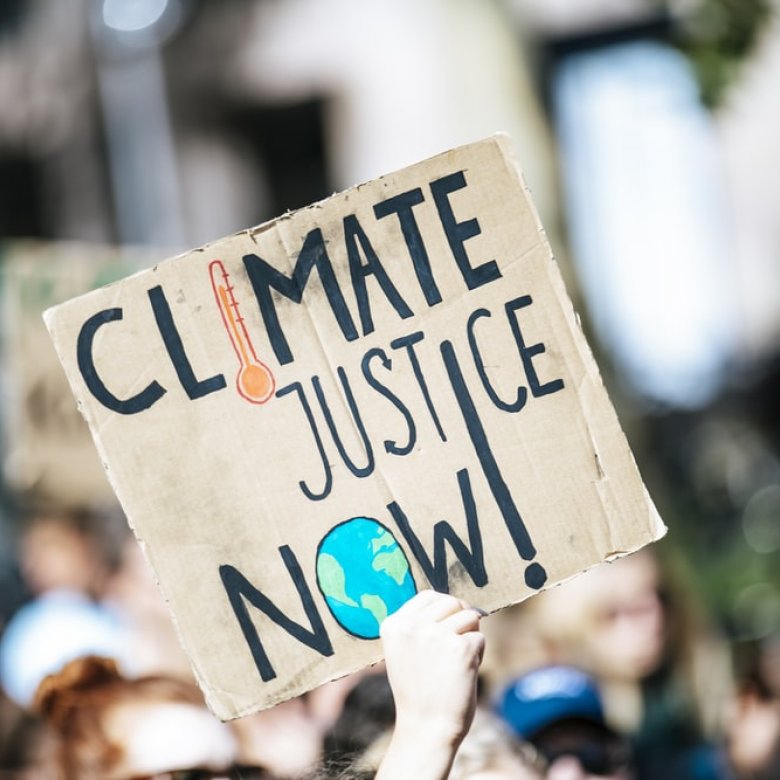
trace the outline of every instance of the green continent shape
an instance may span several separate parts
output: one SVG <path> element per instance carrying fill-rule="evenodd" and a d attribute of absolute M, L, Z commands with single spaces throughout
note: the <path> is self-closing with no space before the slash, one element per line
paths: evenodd
<path fill-rule="evenodd" d="M 372 567 L 375 571 L 379 571 L 383 572 L 394 580 L 398 586 L 401 586 L 408 572 L 408 563 L 402 550 L 396 545 L 394 549 L 385 552 L 381 552 L 375 556 L 372 562 Z"/>
<path fill-rule="evenodd" d="M 388 610 L 386 604 L 379 596 L 371 594 L 365 594 L 361 596 L 361 606 L 371 612 L 379 625 L 388 617 Z"/>
<path fill-rule="evenodd" d="M 346 576 L 342 566 L 336 558 L 327 553 L 320 553 L 317 560 L 317 576 L 321 587 L 325 595 L 348 606 L 358 607 L 357 603 L 346 594 Z"/>
<path fill-rule="evenodd" d="M 392 547 L 396 544 L 396 540 L 390 532 L 386 530 L 382 530 L 372 541 L 372 554 L 376 555 L 377 552 L 382 549 L 388 547 Z"/>

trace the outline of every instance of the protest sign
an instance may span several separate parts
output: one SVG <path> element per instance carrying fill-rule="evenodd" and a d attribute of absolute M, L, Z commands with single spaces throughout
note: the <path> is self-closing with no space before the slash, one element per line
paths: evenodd
<path fill-rule="evenodd" d="M 431 587 L 457 595 L 489 611 L 517 602 L 600 561 L 637 549 L 664 534 L 579 327 L 505 136 L 498 136 L 456 149 L 184 255 L 48 311 L 45 320 L 118 496 L 150 559 L 210 706 L 222 718 L 236 717 L 273 704 L 380 659 L 380 621 L 418 590 Z"/>
<path fill-rule="evenodd" d="M 2 382 L 1 428 L 3 435 L 2 462 L 5 485 L 39 504 L 58 506 L 102 506 L 115 500 L 94 446 L 87 426 L 73 403 L 73 397 L 41 317 L 44 309 L 139 270 L 152 262 L 152 250 L 128 250 L 71 242 L 50 242 L 26 240 L 4 243 L 0 248 L 0 376 Z"/>

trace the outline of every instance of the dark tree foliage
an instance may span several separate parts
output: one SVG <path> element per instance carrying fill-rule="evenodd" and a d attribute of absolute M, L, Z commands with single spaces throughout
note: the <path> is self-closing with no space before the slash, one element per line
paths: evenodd
<path fill-rule="evenodd" d="M 770 0 L 702 0 L 697 8 L 681 27 L 676 42 L 692 62 L 700 86 L 703 103 L 713 109 L 720 104 L 744 60 L 750 55 L 768 22 L 772 11 Z"/>

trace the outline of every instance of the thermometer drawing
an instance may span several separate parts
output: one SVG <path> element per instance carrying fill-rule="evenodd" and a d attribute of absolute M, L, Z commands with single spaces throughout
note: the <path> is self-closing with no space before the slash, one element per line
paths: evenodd
<path fill-rule="evenodd" d="M 236 380 L 236 386 L 239 394 L 251 403 L 262 404 L 271 398 L 275 389 L 275 380 L 270 370 L 257 356 L 236 299 L 229 275 L 223 263 L 219 260 L 213 260 L 209 266 L 212 285 L 224 324 L 240 364 Z"/>

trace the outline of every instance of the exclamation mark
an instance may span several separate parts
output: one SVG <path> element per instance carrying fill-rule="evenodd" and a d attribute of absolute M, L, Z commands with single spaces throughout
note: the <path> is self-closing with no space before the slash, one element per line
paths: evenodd
<path fill-rule="evenodd" d="M 526 561 L 533 561 L 525 568 L 524 577 L 527 586 L 534 589 L 540 589 L 547 581 L 547 574 L 543 566 L 534 560 L 536 551 L 522 519 L 489 445 L 486 433 L 466 384 L 453 346 L 450 341 L 443 341 L 440 348 L 445 366 L 472 443 L 489 486 L 519 555 Z"/>
<path fill-rule="evenodd" d="M 263 404 L 271 398 L 275 389 L 275 380 L 269 368 L 258 358 L 241 314 L 228 273 L 220 260 L 214 260 L 208 265 L 213 289 L 223 322 L 239 361 L 239 369 L 236 379 L 237 392 L 250 403 Z"/>

